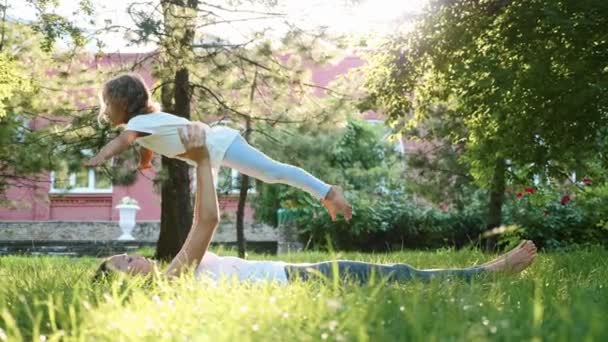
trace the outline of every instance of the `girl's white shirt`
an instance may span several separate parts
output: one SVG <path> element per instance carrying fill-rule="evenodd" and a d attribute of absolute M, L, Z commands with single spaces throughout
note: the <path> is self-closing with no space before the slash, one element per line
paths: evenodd
<path fill-rule="evenodd" d="M 156 113 L 144 114 L 136 116 L 129 121 L 126 126 L 126 130 L 130 130 L 150 134 L 145 136 L 137 138 L 135 141 L 138 145 L 142 146 L 156 153 L 172 158 L 179 159 L 185 161 L 191 165 L 196 166 L 196 163 L 190 160 L 177 157 L 176 156 L 186 152 L 184 147 L 179 137 L 178 129 L 185 127 L 191 122 L 184 118 L 164 112 L 158 112 Z M 205 124 L 204 125 L 206 136 L 205 144 L 209 152 L 211 164 L 217 179 L 217 173 L 227 150 L 234 140 L 239 135 L 239 131 L 225 126 L 219 125 L 211 127 Z"/>

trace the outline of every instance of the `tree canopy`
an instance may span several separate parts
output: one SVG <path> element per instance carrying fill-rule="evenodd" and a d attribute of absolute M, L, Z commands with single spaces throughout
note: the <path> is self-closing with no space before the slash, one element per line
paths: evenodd
<path fill-rule="evenodd" d="M 394 123 L 405 120 L 414 125 L 424 125 L 425 119 L 440 111 L 439 118 L 452 126 L 442 137 L 454 144 L 465 144 L 464 157 L 479 183 L 489 185 L 496 161 L 504 158 L 514 165 L 530 167 L 530 173 L 561 172 L 575 168 L 600 153 L 606 163 L 604 152 L 608 111 L 608 3 L 599 0 L 469 1 L 433 1 L 411 32 L 393 37 L 374 53 L 367 80 L 372 102 L 383 108 Z"/>

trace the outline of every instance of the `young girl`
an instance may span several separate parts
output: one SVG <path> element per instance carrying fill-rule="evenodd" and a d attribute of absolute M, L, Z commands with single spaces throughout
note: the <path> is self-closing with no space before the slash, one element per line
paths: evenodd
<path fill-rule="evenodd" d="M 168 157 L 183 160 L 192 165 L 197 166 L 188 156 L 184 147 L 179 138 L 178 129 L 190 124 L 190 120 L 170 114 L 161 112 L 158 104 L 151 100 L 149 91 L 141 77 L 136 74 L 124 74 L 106 82 L 102 89 L 101 98 L 100 119 L 109 121 L 113 126 L 126 125 L 125 130 L 116 138 L 103 147 L 99 153 L 83 165 L 91 167 L 98 166 L 108 159 L 123 152 L 133 143 L 140 145 L 140 159 L 139 170 L 151 167 L 152 151 Z M 268 183 L 282 183 L 296 187 L 309 193 L 320 200 L 328 210 L 333 221 L 337 214 L 342 214 L 348 221 L 352 215 L 352 208 L 346 200 L 340 187 L 326 184 L 300 168 L 277 162 L 251 146 L 243 139 L 237 130 L 224 126 L 210 127 L 201 123 L 205 129 L 205 144 L 209 152 L 212 166 L 216 173 L 220 166 L 225 166 Z"/>

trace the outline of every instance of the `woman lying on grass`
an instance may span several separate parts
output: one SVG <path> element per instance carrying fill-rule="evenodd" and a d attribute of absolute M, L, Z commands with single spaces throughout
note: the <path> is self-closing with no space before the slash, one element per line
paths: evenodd
<path fill-rule="evenodd" d="M 227 278 L 235 278 L 241 281 L 274 281 L 286 284 L 297 279 L 306 280 L 319 276 L 332 277 L 334 272 L 338 272 L 338 277 L 351 279 L 364 283 L 372 276 L 382 277 L 391 282 L 404 282 L 414 279 L 429 280 L 436 277 L 469 279 L 475 275 L 500 272 L 511 274 L 520 272 L 529 266 L 536 256 L 536 248 L 532 241 L 524 241 L 511 251 L 487 263 L 477 266 L 461 269 L 446 269 L 418 270 L 406 264 L 395 264 L 387 265 L 343 260 L 329 261 L 311 264 L 305 263 L 289 263 L 278 261 L 251 261 L 233 257 L 221 257 L 207 250 L 219 221 L 218 201 L 211 168 L 208 151 L 201 143 L 204 139 L 204 128 L 196 123 L 191 123 L 186 131 L 180 131 L 180 138 L 186 148 L 189 159 L 196 161 L 197 193 L 196 191 L 193 225 L 183 247 L 163 274 L 169 277 L 176 277 L 195 266 L 195 277 L 207 275 L 214 279 Z M 141 256 L 121 254 L 104 259 L 94 278 L 102 278 L 112 271 L 123 272 L 135 275 L 147 275 L 157 271 L 156 263 L 152 260 Z"/>

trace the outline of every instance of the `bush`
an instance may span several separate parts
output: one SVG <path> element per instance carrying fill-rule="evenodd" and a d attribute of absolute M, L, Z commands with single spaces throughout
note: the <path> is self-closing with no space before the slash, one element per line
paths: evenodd
<path fill-rule="evenodd" d="M 324 249 L 328 247 L 328 241 L 335 249 L 348 250 L 375 251 L 408 248 L 436 248 L 444 246 L 462 247 L 476 241 L 484 226 L 485 212 L 482 206 L 470 207 L 463 211 L 453 211 L 447 212 L 432 208 L 426 208 L 418 205 L 408 196 L 399 190 L 387 195 L 360 196 L 351 201 L 355 209 L 352 221 L 348 222 L 341 219 L 332 223 L 324 208 L 315 206 L 294 210 L 296 223 L 300 230 L 303 242 L 311 246 Z"/>
<path fill-rule="evenodd" d="M 504 209 L 504 222 L 508 224 L 514 224 L 519 227 L 512 235 L 518 238 L 531 239 L 542 248 L 554 249 L 580 245 L 595 244 L 608 245 L 608 185 L 604 184 L 599 186 L 584 185 L 568 194 L 561 193 L 553 188 L 545 187 L 521 193 L 512 200 L 508 202 Z"/>
<path fill-rule="evenodd" d="M 462 210 L 443 211 L 435 208 L 416 204 L 412 198 L 401 190 L 396 190 L 384 195 L 373 195 L 359 194 L 351 200 L 355 209 L 352 221 L 348 222 L 341 219 L 332 223 L 324 208 L 317 204 L 290 209 L 301 234 L 302 241 L 310 247 L 324 249 L 331 243 L 331 247 L 342 250 L 380 251 L 405 248 L 426 249 L 450 246 L 458 248 L 478 243 L 485 227 L 487 213 L 486 192 L 480 191 L 470 196 L 470 204 Z M 515 229 L 505 231 L 501 237 L 502 245 L 512 240 L 527 239 L 533 240 L 541 249 L 561 249 L 587 245 L 608 245 L 608 185 L 595 187 L 586 186 L 569 195 L 569 200 L 562 204 L 564 194 L 550 187 L 535 190 L 520 197 L 507 198 L 503 210 L 503 222 Z"/>

